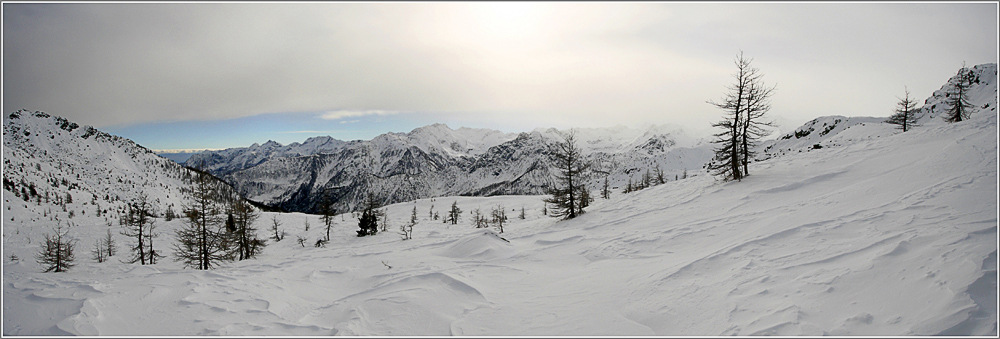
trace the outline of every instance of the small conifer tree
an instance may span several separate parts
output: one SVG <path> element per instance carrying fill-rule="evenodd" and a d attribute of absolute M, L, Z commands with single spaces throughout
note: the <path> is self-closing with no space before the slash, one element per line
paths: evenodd
<path fill-rule="evenodd" d="M 359 229 L 357 232 L 357 236 L 360 237 L 376 234 L 378 230 L 377 227 L 377 217 L 372 209 L 365 209 L 359 219 Z"/>

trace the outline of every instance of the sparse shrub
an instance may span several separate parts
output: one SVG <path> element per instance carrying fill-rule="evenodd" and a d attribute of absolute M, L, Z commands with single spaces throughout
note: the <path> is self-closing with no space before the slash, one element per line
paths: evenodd
<path fill-rule="evenodd" d="M 491 220 L 500 233 L 503 233 L 503 226 L 507 221 L 507 217 L 503 205 L 499 205 L 491 210 Z"/>
<path fill-rule="evenodd" d="M 486 216 L 481 211 L 478 207 L 470 212 L 471 221 L 473 226 L 477 228 L 485 228 L 489 227 L 489 222 Z"/>
<path fill-rule="evenodd" d="M 417 222 L 416 207 L 413 207 L 410 222 L 407 224 L 400 226 L 401 234 L 404 240 L 412 239 L 412 233 L 413 227 Z"/>
<path fill-rule="evenodd" d="M 112 236 L 110 229 L 106 229 L 106 236 L 97 240 L 94 247 L 91 252 L 93 259 L 99 263 L 102 263 L 112 256 L 117 252 L 117 246 Z"/>

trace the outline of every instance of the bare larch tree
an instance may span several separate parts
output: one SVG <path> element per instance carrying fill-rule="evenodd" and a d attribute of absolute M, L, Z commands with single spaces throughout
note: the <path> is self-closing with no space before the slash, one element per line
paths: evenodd
<path fill-rule="evenodd" d="M 912 99 L 908 90 L 904 87 L 905 94 L 903 98 L 899 98 L 899 101 L 893 115 L 892 115 L 884 122 L 897 125 L 905 132 L 915 126 L 917 122 L 915 107 L 917 103 L 916 100 Z"/>
<path fill-rule="evenodd" d="M 725 111 L 723 120 L 712 125 L 724 130 L 713 135 L 717 138 L 713 142 L 719 145 L 715 150 L 715 157 L 708 167 L 713 173 L 727 181 L 734 180 L 739 181 L 749 174 L 748 167 L 749 160 L 753 154 L 751 150 L 760 138 L 767 135 L 768 131 L 763 127 L 772 125 L 763 119 L 770 108 L 769 99 L 774 91 L 774 87 L 768 87 L 761 82 L 763 74 L 756 68 L 751 65 L 752 59 L 746 58 L 741 51 L 733 63 L 737 66 L 737 71 L 733 75 L 736 83 L 727 87 L 728 91 L 720 102 L 709 101 L 707 102 Z"/>
<path fill-rule="evenodd" d="M 564 136 L 563 142 L 555 143 L 550 149 L 550 159 L 556 168 L 556 174 L 557 184 L 546 192 L 552 196 L 544 200 L 547 204 L 553 204 L 551 216 L 566 219 L 573 219 L 584 212 L 579 195 L 584 180 L 590 165 L 584 160 L 579 148 L 576 145 L 574 133 L 569 133 Z"/>

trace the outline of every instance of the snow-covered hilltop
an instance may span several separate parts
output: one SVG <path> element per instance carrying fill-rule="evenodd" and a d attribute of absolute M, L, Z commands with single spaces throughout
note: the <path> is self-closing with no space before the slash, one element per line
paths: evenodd
<path fill-rule="evenodd" d="M 387 133 L 366 141 L 345 142 L 327 137 L 316 137 L 286 146 L 270 141 L 262 145 L 206 152 L 194 155 L 185 163 L 190 167 L 200 166 L 234 185 L 249 198 L 295 211 L 315 212 L 323 199 L 329 199 L 339 211 L 355 208 L 368 191 L 375 192 L 387 204 L 422 198 L 452 195 L 484 196 L 518 194 L 540 194 L 550 185 L 551 175 L 548 171 L 548 144 L 562 139 L 561 133 L 574 132 L 586 156 L 597 163 L 597 170 L 610 173 L 609 182 L 617 188 L 630 179 L 636 182 L 645 170 L 652 170 L 657 166 L 672 178 L 688 170 L 699 169 L 711 156 L 710 145 L 685 134 L 679 127 L 653 126 L 643 129 L 621 127 L 564 131 L 541 129 L 524 133 L 504 133 L 497 130 L 461 128 L 453 130 L 442 123 L 418 128 L 408 133 Z M 596 189 L 604 177 L 600 174 L 591 177 L 591 188 Z"/>
<path fill-rule="evenodd" d="M 44 113 L 21 110 L 3 116 L 3 177 L 5 190 L 32 209 L 36 219 L 45 215 L 47 219 L 69 220 L 68 211 L 81 215 L 113 212 L 143 192 L 159 210 L 172 206 L 177 210 L 182 202 L 183 179 L 189 172 L 178 164 L 158 156 L 148 149 L 127 139 L 101 132 L 90 126 L 80 126 L 63 118 Z M 60 207 L 69 193 L 73 201 L 64 209 Z M 11 202 L 5 200 L 5 206 L 21 206 Z M 5 218 L 4 224 L 20 222 Z"/>
<path fill-rule="evenodd" d="M 793 132 L 763 143 L 759 147 L 759 153 L 757 159 L 761 160 L 793 152 L 807 152 L 817 148 L 842 146 L 859 141 L 890 136 L 898 132 L 895 125 L 884 124 L 886 117 L 863 117 L 825 116 L 807 122 Z M 974 80 L 967 93 L 969 101 L 973 106 L 973 115 L 997 111 L 997 63 L 977 65 L 971 68 L 974 75 Z M 953 76 L 938 90 L 933 93 L 915 113 L 918 121 L 918 129 L 946 124 L 942 114 L 950 107 L 946 102 L 948 94 L 954 83 L 958 81 L 958 76 Z M 883 113 L 888 116 L 891 111 Z"/>

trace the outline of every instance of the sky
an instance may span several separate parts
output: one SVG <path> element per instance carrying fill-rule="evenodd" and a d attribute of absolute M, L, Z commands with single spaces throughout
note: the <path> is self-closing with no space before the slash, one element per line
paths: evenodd
<path fill-rule="evenodd" d="M 776 87 L 769 116 L 789 129 L 821 115 L 888 116 L 906 87 L 919 100 L 928 97 L 963 66 L 997 62 L 998 4 L 992 3 L 316 3 L 3 3 L 3 111 L 7 113 L 23 108 L 42 111 L 128 138 L 152 149 L 212 149 L 247 146 L 272 140 L 285 144 L 324 134 L 343 140 L 368 139 L 385 132 L 404 132 L 433 123 L 516 132 L 541 128 L 600 127 L 678 124 L 696 133 L 711 133 L 710 124 L 720 119 L 723 113 L 705 101 L 721 99 L 732 82 L 733 60 L 741 50 L 764 75 L 763 81 Z"/>

